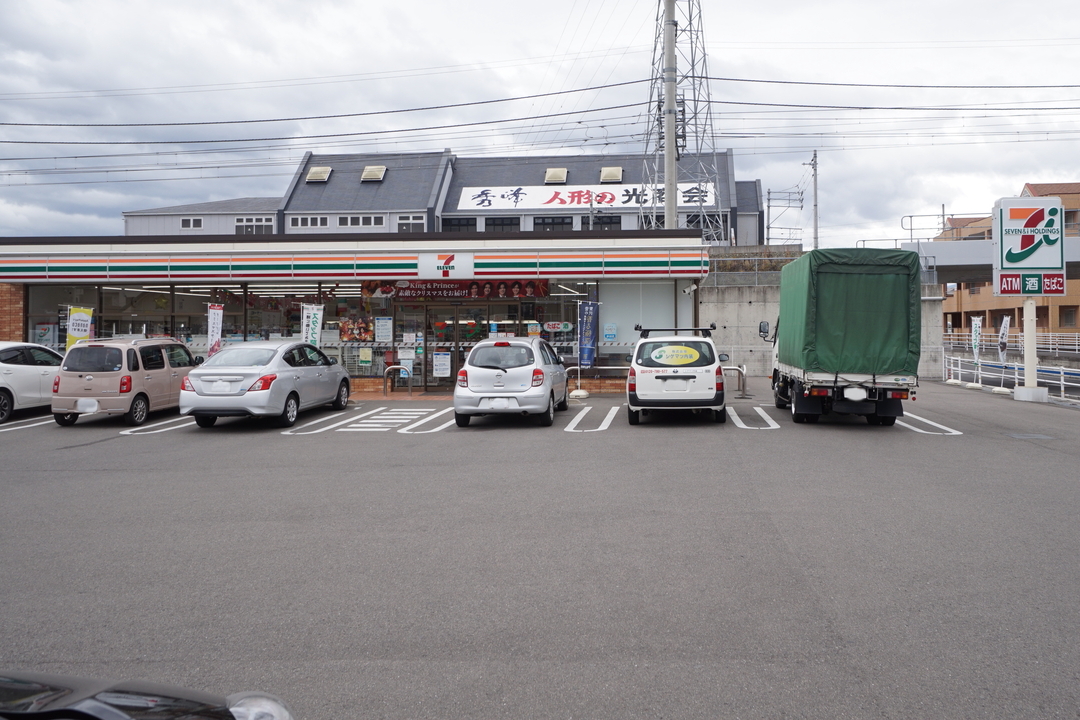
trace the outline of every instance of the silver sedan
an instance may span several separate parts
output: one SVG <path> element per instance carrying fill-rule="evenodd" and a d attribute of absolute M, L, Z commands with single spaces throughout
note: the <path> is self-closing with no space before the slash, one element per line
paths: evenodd
<path fill-rule="evenodd" d="M 189 374 L 181 387 L 180 398 L 181 415 L 193 415 L 199 427 L 212 427 L 219 417 L 274 417 L 282 428 L 294 425 L 300 411 L 313 407 L 330 404 L 335 410 L 343 410 L 348 404 L 350 389 L 349 377 L 345 369 L 312 345 L 301 342 L 286 340 L 239 343 L 222 349 Z"/>

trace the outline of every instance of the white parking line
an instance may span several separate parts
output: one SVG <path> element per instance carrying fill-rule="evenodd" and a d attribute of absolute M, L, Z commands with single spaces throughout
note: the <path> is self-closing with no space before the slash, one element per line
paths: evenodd
<path fill-rule="evenodd" d="M 379 414 L 367 413 L 363 416 L 374 415 L 368 419 L 338 429 L 337 431 L 370 432 L 386 432 L 434 411 L 434 408 L 409 408 L 405 409 L 388 410 Z M 380 411 L 386 408 L 379 408 Z"/>
<path fill-rule="evenodd" d="M 418 431 L 414 431 L 413 428 L 420 426 L 435 418 L 445 414 L 449 412 L 453 412 L 454 408 L 450 407 L 439 412 L 424 418 L 418 422 L 398 430 L 399 433 L 414 434 L 424 434 L 438 432 L 454 424 L 454 420 L 449 421 L 432 429 Z"/>
<path fill-rule="evenodd" d="M 284 430 L 281 434 L 286 435 L 304 435 L 315 434 L 354 422 L 360 418 L 367 416 L 385 409 L 385 407 L 380 407 L 348 418 L 315 430 L 305 431 L 305 429 L 337 417 L 336 415 L 323 418 L 310 422 L 297 429 Z"/>
<path fill-rule="evenodd" d="M 759 429 L 780 429 L 780 425 L 775 422 L 765 411 L 762 407 L 754 407 L 754 409 L 762 418 L 767 423 L 767 427 L 748 426 L 742 420 L 734 408 L 729 406 L 727 410 L 728 414 L 736 425 L 742 429 L 754 430 Z"/>
<path fill-rule="evenodd" d="M 129 429 L 120 432 L 121 435 L 138 435 L 159 433 L 183 428 L 194 424 L 194 419 L 188 416 L 182 416 L 153 424 Z"/>
<path fill-rule="evenodd" d="M 20 430 L 35 427 L 53 422 L 51 415 L 48 420 L 42 420 L 39 418 L 33 418 L 25 420 L 11 422 L 0 428 L 0 432 L 7 432 Z M 29 424 L 19 424 L 21 423 L 31 423 Z"/>
<path fill-rule="evenodd" d="M 586 406 L 578 413 L 564 429 L 567 432 L 597 432 L 607 430 L 615 416 L 623 405 L 618 405 L 611 408 L 602 422 L 599 427 L 589 430 L 576 430 L 577 426 L 582 419 L 592 408 L 592 406 Z"/>
<path fill-rule="evenodd" d="M 895 423 L 919 433 L 935 435 L 962 435 L 963 433 L 954 429 L 945 426 L 913 414 L 909 412 L 905 412 L 904 417 L 911 418 L 931 426 L 939 428 L 946 432 L 935 432 L 926 430 L 913 426 L 898 419 Z"/>

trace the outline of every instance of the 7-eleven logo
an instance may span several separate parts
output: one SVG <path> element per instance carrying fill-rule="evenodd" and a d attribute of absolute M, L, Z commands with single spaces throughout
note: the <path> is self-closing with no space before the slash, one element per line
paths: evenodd
<path fill-rule="evenodd" d="M 1002 242 L 1008 247 L 1004 256 L 1008 263 L 1022 263 L 1042 247 L 1055 245 L 1061 239 L 1060 210 L 1056 207 L 1045 208 L 1039 207 L 1009 207 L 1007 221 L 1003 217 L 1002 230 Z M 1014 243 L 1019 236 L 1019 247 Z"/>
<path fill-rule="evenodd" d="M 442 277 L 447 278 L 450 276 L 450 272 L 455 269 L 453 262 L 456 254 L 449 254 L 447 255 L 438 255 L 438 261 L 436 269 L 442 273 Z"/>

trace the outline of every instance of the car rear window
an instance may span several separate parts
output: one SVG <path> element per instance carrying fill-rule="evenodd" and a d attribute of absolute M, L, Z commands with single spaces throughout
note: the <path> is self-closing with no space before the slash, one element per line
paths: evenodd
<path fill-rule="evenodd" d="M 267 365 L 273 358 L 277 351 L 272 348 L 255 348 L 231 347 L 219 351 L 204 362 L 202 366 L 254 367 Z"/>
<path fill-rule="evenodd" d="M 67 354 L 63 364 L 63 370 L 73 372 L 117 372 L 122 369 L 123 355 L 121 349 L 113 347 L 96 347 L 84 346 L 72 348 Z"/>
<path fill-rule="evenodd" d="M 482 367 L 486 366 L 507 369 L 532 365 L 534 358 L 532 349 L 526 346 L 498 346 L 489 345 L 474 348 L 469 358 L 469 364 L 475 366 Z"/>
<path fill-rule="evenodd" d="M 711 343 L 699 340 L 688 339 L 684 341 L 666 341 L 644 342 L 638 346 L 636 361 L 640 366 L 649 367 L 670 367 L 677 366 L 694 367 L 709 366 L 716 362 L 713 347 Z"/>

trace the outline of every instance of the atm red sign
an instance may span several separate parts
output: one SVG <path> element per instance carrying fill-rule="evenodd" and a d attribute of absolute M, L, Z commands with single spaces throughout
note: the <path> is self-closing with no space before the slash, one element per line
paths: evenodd
<path fill-rule="evenodd" d="M 1065 295 L 1065 273 L 1013 273 L 1001 272 L 998 277 L 998 284 L 997 291 L 999 295 Z"/>

